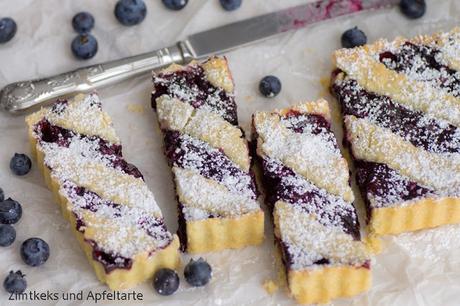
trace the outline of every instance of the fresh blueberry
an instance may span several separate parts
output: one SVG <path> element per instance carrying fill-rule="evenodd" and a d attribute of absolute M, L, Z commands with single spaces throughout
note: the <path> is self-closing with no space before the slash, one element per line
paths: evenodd
<path fill-rule="evenodd" d="M 155 273 L 153 281 L 153 285 L 155 289 L 160 295 L 167 296 L 173 294 L 178 288 L 180 283 L 178 274 L 174 270 L 166 268 L 162 268 Z"/>
<path fill-rule="evenodd" d="M 162 0 L 163 4 L 169 9 L 178 11 L 179 10 L 183 9 L 188 3 L 188 0 Z"/>
<path fill-rule="evenodd" d="M 21 246 L 21 251 L 20 249 L 21 256 L 23 260 L 27 265 L 34 266 L 39 266 L 45 263 L 49 257 L 50 253 L 49 245 L 43 240 L 39 238 L 28 238 Z"/>
<path fill-rule="evenodd" d="M 359 46 L 365 45 L 367 42 L 367 38 L 364 32 L 359 29 L 355 27 L 348 30 L 343 33 L 341 39 L 342 47 L 347 48 L 353 48 Z"/>
<path fill-rule="evenodd" d="M 186 266 L 184 270 L 184 276 L 187 282 L 191 285 L 195 287 L 203 286 L 207 284 L 210 280 L 212 275 L 212 271 L 211 266 L 202 258 L 198 258 L 200 259 L 196 260 L 191 259 L 189 263 Z"/>
<path fill-rule="evenodd" d="M 18 222 L 22 215 L 22 208 L 20 204 L 16 201 L 10 198 L 9 198 L 1 202 L 0 203 L 0 223 L 3 224 L 13 224 Z"/>
<path fill-rule="evenodd" d="M 426 4 L 425 0 L 401 0 L 399 5 L 402 13 L 409 18 L 414 19 L 420 18 L 421 17 L 425 14 L 426 10 Z"/>
<path fill-rule="evenodd" d="M 4 192 L 2 188 L 0 188 L 0 202 L 4 201 Z"/>
<path fill-rule="evenodd" d="M 242 2 L 242 0 L 220 0 L 220 3 L 223 8 L 227 11 L 232 11 L 237 9 L 241 6 Z"/>
<path fill-rule="evenodd" d="M 15 35 L 17 30 L 17 26 L 15 21 L 11 18 L 7 17 L 0 19 L 0 43 L 5 43 L 11 40 Z"/>
<path fill-rule="evenodd" d="M 15 272 L 11 271 L 10 271 L 8 276 L 5 279 L 3 285 L 6 291 L 12 294 L 19 294 L 24 292 L 27 286 L 27 281 L 26 283 L 25 275 L 19 270 Z"/>
<path fill-rule="evenodd" d="M 119 0 L 115 7 L 115 15 L 118 21 L 124 25 L 129 26 L 135 25 L 141 23 L 144 19 L 147 13 L 147 9 L 144 0 Z"/>
<path fill-rule="evenodd" d="M 270 75 L 266 76 L 260 81 L 259 86 L 259 90 L 263 96 L 270 98 L 274 97 L 280 93 L 282 87 L 281 82 L 276 76 Z"/>
<path fill-rule="evenodd" d="M 15 154 L 10 161 L 10 168 L 15 175 L 21 176 L 25 175 L 30 171 L 32 164 L 31 159 L 27 156 L 28 155 L 15 153 Z"/>
<path fill-rule="evenodd" d="M 85 60 L 94 57 L 98 50 L 98 44 L 96 38 L 92 35 L 88 33 L 84 34 L 80 34 L 73 40 L 71 45 L 71 49 L 73 53 L 76 58 Z"/>
<path fill-rule="evenodd" d="M 8 224 L 0 224 L 0 245 L 1 247 L 5 247 L 10 245 L 15 241 L 16 237 L 16 233 L 15 228 Z"/>
<path fill-rule="evenodd" d="M 82 34 L 83 33 L 89 33 L 92 29 L 94 26 L 95 22 L 94 18 L 90 13 L 86 12 L 80 12 L 73 17 L 72 21 L 72 25 L 75 31 Z"/>

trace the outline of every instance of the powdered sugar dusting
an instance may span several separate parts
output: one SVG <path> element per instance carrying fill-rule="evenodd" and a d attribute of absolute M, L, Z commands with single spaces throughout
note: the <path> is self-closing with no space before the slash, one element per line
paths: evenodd
<path fill-rule="evenodd" d="M 176 185 L 180 202 L 184 205 L 183 212 L 187 220 L 199 220 L 210 216 L 231 217 L 237 217 L 247 213 L 259 211 L 260 209 L 259 205 L 256 201 L 241 194 L 232 192 L 222 185 L 214 181 L 206 179 L 194 171 L 173 167 L 173 172 L 175 176 Z"/>
<path fill-rule="evenodd" d="M 369 260 L 369 256 L 364 244 L 360 241 L 356 241 L 349 235 L 345 234 L 340 230 L 335 227 L 331 227 L 325 226 L 320 223 L 311 215 L 305 214 L 299 207 L 278 202 L 275 209 L 275 216 L 276 216 L 282 241 L 286 245 L 292 261 L 290 268 L 296 270 L 300 270 L 312 266 L 317 262 L 325 258 L 328 260 L 330 265 L 362 265 Z"/>

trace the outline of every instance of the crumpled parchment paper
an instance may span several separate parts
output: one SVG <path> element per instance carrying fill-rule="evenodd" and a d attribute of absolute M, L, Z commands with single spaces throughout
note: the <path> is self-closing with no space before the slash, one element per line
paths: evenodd
<path fill-rule="evenodd" d="M 146 0 L 149 15 L 141 25 L 130 27 L 121 26 L 114 17 L 113 10 L 116 1 L 2 0 L 0 4 L 0 17 L 12 16 L 18 24 L 18 32 L 12 41 L 0 46 L 0 87 L 14 81 L 51 75 L 82 66 L 133 55 L 169 45 L 191 33 L 215 26 L 307 2 L 299 0 L 245 0 L 241 9 L 230 13 L 222 10 L 217 0 L 192 0 L 182 12 L 167 11 L 158 0 Z M 426 17 L 413 21 L 402 16 L 397 8 L 361 13 L 353 16 L 328 21 L 251 46 L 227 54 L 236 84 L 240 123 L 249 132 L 250 117 L 253 111 L 286 106 L 298 101 L 314 99 L 324 96 L 330 100 L 335 112 L 334 129 L 341 138 L 341 126 L 335 102 L 330 96 L 324 86 L 332 68 L 331 53 L 340 45 L 340 36 L 343 31 L 356 25 L 366 32 L 370 42 L 382 37 L 391 39 L 398 35 L 409 36 L 449 29 L 458 23 L 460 15 L 460 0 L 430 0 Z M 15 152 L 29 152 L 24 117 L 0 113 L 0 185 L 7 195 L 19 201 L 23 206 L 23 217 L 16 226 L 17 240 L 12 246 L 0 249 L 0 282 L 12 270 L 20 269 L 27 275 L 28 289 L 39 293 L 48 291 L 60 295 L 59 301 L 8 301 L 7 293 L 0 288 L 0 305 L 93 305 L 95 301 L 86 299 L 88 292 L 100 293 L 108 288 L 99 283 L 45 185 L 36 167 L 25 177 L 16 177 L 9 171 L 9 160 Z M 460 305 L 460 226 L 446 226 L 441 228 L 387 238 L 383 240 L 384 251 L 375 258 L 372 268 L 374 279 L 373 288 L 367 293 L 351 299 L 334 301 L 332 305 L 403 305 L 407 306 Z M 144 296 L 138 304 L 179 305 L 290 305 L 294 303 L 282 290 L 270 297 L 261 285 L 264 281 L 270 279 L 276 280 L 271 225 L 267 221 L 266 240 L 262 246 L 204 255 L 214 269 L 212 284 L 202 288 L 190 288 L 183 280 L 179 291 L 171 297 L 161 297 L 154 293 L 150 282 L 133 289 Z M 149 106 L 151 86 L 149 74 L 99 91 L 105 108 L 110 114 L 124 145 L 124 155 L 141 169 L 163 212 L 170 230 L 176 231 L 176 207 L 170 173 L 162 152 L 162 140 L 155 117 Z M 89 11 L 95 16 L 96 25 L 93 31 L 99 42 L 99 52 L 91 61 L 81 62 L 72 57 L 70 43 L 74 36 L 70 21 L 74 14 L 83 10 Z M 46 240 L 51 246 L 51 257 L 44 266 L 36 268 L 26 266 L 20 258 L 19 250 L 22 240 L 37 236 Z M 265 99 L 259 96 L 257 89 L 258 81 L 267 74 L 278 75 L 282 81 L 283 91 L 274 99 Z M 82 289 L 84 300 L 64 301 L 61 293 L 71 292 L 79 293 Z M 110 301 L 98 301 L 99 305 L 125 305 L 136 302 Z M 362 212 L 362 202 L 355 202 Z M 187 263 L 189 256 L 183 255 L 183 261 Z"/>

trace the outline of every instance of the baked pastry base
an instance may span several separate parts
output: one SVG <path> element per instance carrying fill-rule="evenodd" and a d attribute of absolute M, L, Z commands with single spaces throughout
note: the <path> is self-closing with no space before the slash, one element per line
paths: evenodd
<path fill-rule="evenodd" d="M 460 223 L 460 198 L 446 198 L 437 199 L 431 198 L 422 199 L 413 204 L 406 206 L 402 206 L 378 208 L 372 208 L 370 219 L 368 226 L 370 232 L 378 235 L 393 234 L 398 234 L 403 232 L 414 231 L 427 228 L 431 228 L 443 225 L 450 224 Z"/>
<path fill-rule="evenodd" d="M 236 249 L 248 246 L 261 244 L 264 239 L 264 214 L 262 210 L 257 212 L 249 213 L 237 218 L 212 218 L 196 221 L 186 221 L 186 226 L 187 252 L 192 253 L 198 253 L 218 251 L 225 249 Z"/>

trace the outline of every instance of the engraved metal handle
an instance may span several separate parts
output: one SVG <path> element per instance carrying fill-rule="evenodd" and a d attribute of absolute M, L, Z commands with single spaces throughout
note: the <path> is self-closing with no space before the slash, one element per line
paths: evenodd
<path fill-rule="evenodd" d="M 184 63 L 192 59 L 191 53 L 183 43 L 179 43 L 174 46 L 143 54 L 123 59 L 95 65 L 60 74 L 52 77 L 13 83 L 6 86 L 0 91 L 0 107 L 3 109 L 12 113 L 17 113 L 30 108 L 41 104 L 52 99 L 77 92 L 86 92 L 127 79 L 134 76 L 175 63 Z"/>

